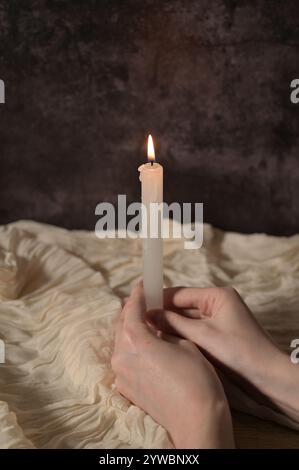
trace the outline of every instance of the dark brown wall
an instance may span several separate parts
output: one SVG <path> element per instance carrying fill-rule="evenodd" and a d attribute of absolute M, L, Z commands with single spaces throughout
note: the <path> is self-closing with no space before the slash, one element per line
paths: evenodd
<path fill-rule="evenodd" d="M 276 234 L 289 234 L 299 231 L 299 105 L 290 104 L 290 81 L 299 76 L 299 0 L 213 0 L 176 0 L 78 1 L 10 0 L 0 2 L 0 76 L 6 83 L 6 103 L 0 107 L 0 224 L 24 217 L 75 228 L 93 228 L 96 220 L 93 208 L 102 200 L 115 201 L 118 193 L 127 193 L 129 200 L 139 200 L 137 166 L 145 159 L 145 138 L 150 130 L 156 138 L 158 159 L 165 167 L 165 200 L 205 202 L 205 220 L 219 227 L 246 232 L 264 231 Z"/>

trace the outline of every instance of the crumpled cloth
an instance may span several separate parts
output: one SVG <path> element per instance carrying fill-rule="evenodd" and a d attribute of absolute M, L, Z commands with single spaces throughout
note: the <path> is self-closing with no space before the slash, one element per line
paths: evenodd
<path fill-rule="evenodd" d="M 68 230 L 29 221 L 20 221 L 0 227 L 0 337 L 5 343 L 6 362 L 0 365 L 0 448 L 166 448 L 172 446 L 166 431 L 141 410 L 131 404 L 115 390 L 110 361 L 113 345 L 114 323 L 121 306 L 120 299 L 129 293 L 131 286 L 141 275 L 141 240 L 123 239 L 97 239 L 93 232 Z M 164 240 L 164 265 L 165 285 L 211 286 L 231 284 L 238 290 L 259 320 L 284 350 L 288 350 L 291 340 L 299 337 L 299 235 L 288 238 L 278 238 L 265 235 L 245 235 L 223 232 L 205 224 L 204 231 L 204 246 L 198 250 L 185 250 L 181 240 Z M 241 410 L 299 429 L 299 424 L 264 406 L 258 404 L 234 385 L 229 384 L 227 390 L 232 405 Z"/>

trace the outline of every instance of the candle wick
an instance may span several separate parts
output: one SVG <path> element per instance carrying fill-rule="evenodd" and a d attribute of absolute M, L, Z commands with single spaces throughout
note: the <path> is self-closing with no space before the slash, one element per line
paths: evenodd
<path fill-rule="evenodd" d="M 153 166 L 153 161 L 149 162 L 151 163 L 151 166 Z"/>

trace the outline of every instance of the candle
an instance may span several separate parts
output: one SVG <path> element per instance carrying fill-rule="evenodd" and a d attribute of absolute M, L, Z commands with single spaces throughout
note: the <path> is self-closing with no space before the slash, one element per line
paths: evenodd
<path fill-rule="evenodd" d="M 141 189 L 142 209 L 146 215 L 146 219 L 143 211 L 142 217 L 146 223 L 146 232 L 143 241 L 143 281 L 145 296 L 147 310 L 163 308 L 163 251 L 162 228 L 160 223 L 157 232 L 158 237 L 152 237 L 151 228 L 154 222 L 150 220 L 150 208 L 152 203 L 163 204 L 163 167 L 155 161 L 155 155 L 153 141 L 151 135 L 148 136 L 148 163 L 141 165 L 138 169 L 140 173 Z"/>

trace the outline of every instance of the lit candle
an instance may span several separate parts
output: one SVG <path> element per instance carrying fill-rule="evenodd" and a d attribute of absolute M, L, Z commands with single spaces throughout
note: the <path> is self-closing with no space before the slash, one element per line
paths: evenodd
<path fill-rule="evenodd" d="M 143 208 L 146 212 L 146 236 L 143 240 L 143 280 L 147 310 L 163 308 L 163 242 L 161 230 L 163 230 L 160 223 L 157 232 L 158 237 L 150 237 L 151 224 L 150 215 L 151 202 L 161 204 L 163 201 L 163 167 L 155 161 L 155 155 L 153 141 L 151 135 L 148 136 L 148 163 L 139 166 L 141 186 L 141 196 Z"/>

